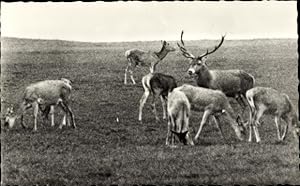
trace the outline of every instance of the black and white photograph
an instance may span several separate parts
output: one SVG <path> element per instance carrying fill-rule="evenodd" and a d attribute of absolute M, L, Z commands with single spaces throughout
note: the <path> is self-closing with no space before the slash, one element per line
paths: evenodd
<path fill-rule="evenodd" d="M 243 185 L 255 185 L 300 184 L 300 156 L 299 147 L 300 124 L 299 119 L 297 1 L 164 1 L 64 2 L 21 2 L 1 2 L 1 185 L 34 185 L 38 186 L 71 185 Z"/>

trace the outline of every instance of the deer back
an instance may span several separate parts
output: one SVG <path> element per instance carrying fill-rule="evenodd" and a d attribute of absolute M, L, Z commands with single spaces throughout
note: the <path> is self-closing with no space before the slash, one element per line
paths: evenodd
<path fill-rule="evenodd" d="M 42 98 L 45 104 L 55 104 L 59 98 L 66 99 L 68 99 L 71 92 L 71 86 L 63 81 L 61 80 L 47 80 L 39 82 L 32 84 L 25 89 L 24 98 L 24 100 L 33 101 L 37 100 L 37 98 Z"/>
<path fill-rule="evenodd" d="M 175 78 L 169 75 L 164 74 L 160 73 L 152 73 L 152 76 L 150 80 L 150 86 L 153 93 L 156 91 L 154 90 L 159 90 L 164 97 L 165 97 L 169 94 L 167 93 L 170 92 L 175 88 L 178 86 L 177 85 Z"/>
<path fill-rule="evenodd" d="M 221 90 L 223 92 L 228 96 L 234 96 L 238 93 L 240 93 L 245 94 L 247 90 L 253 88 L 254 84 L 254 78 L 249 74 L 241 70 L 211 70 L 210 72 L 211 76 L 211 79 L 209 83 L 209 88 Z"/>
<path fill-rule="evenodd" d="M 208 108 L 208 107 L 214 111 L 216 112 L 221 111 L 225 108 L 222 107 L 227 104 L 227 100 L 226 96 L 222 92 L 218 90 L 214 90 L 201 87 L 197 87 L 190 85 L 185 84 L 181 86 L 175 89 L 175 90 L 179 90 L 185 93 L 193 108 L 194 109 L 202 111 Z"/>

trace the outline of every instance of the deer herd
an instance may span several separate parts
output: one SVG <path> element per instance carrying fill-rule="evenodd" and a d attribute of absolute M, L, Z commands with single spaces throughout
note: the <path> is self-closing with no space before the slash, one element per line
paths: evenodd
<path fill-rule="evenodd" d="M 171 46 L 168 42 L 162 40 L 162 49 L 158 52 L 145 51 L 137 49 L 132 49 L 125 52 L 125 56 L 127 59 L 127 64 L 124 77 L 124 84 L 127 85 L 127 75 L 129 71 L 132 83 L 136 84 L 133 74 L 136 67 L 145 67 L 150 69 L 150 73 L 142 77 L 142 84 L 144 91 L 140 101 L 138 120 L 142 123 L 142 118 L 143 108 L 149 96 L 152 95 L 151 105 L 156 120 L 159 120 L 156 109 L 155 100 L 159 96 L 161 101 L 163 110 L 163 119 L 167 120 L 168 125 L 166 145 L 174 146 L 175 137 L 185 144 L 194 145 L 189 128 L 190 122 L 191 110 L 196 111 L 203 112 L 199 128 L 194 138 L 195 142 L 198 139 L 205 123 L 211 118 L 216 125 L 222 136 L 225 139 L 221 124 L 228 124 L 231 126 L 239 140 L 244 140 L 247 126 L 249 129 L 249 137 L 248 141 L 252 142 L 252 132 L 253 130 L 257 143 L 261 141 L 257 127 L 261 126 L 260 119 L 264 113 L 274 116 L 278 140 L 282 141 L 286 138 L 289 126 L 293 128 L 294 136 L 298 139 L 300 131 L 300 125 L 296 111 L 291 101 L 287 95 L 269 87 L 255 87 L 255 78 L 250 74 L 241 69 L 223 70 L 213 70 L 209 69 L 206 63 L 207 56 L 215 52 L 222 46 L 225 36 L 222 36 L 220 43 L 211 50 L 197 56 L 188 51 L 183 40 L 183 32 L 182 30 L 180 40 L 177 44 L 182 56 L 190 60 L 190 64 L 187 71 L 189 75 L 194 76 L 196 81 L 197 86 L 186 84 L 178 86 L 175 78 L 169 75 L 156 72 L 156 66 L 166 57 L 168 53 L 175 51 L 175 47 Z M 61 107 L 65 114 L 59 128 L 66 124 L 70 125 L 70 120 L 73 128 L 76 128 L 74 115 L 69 105 L 72 87 L 70 80 L 63 78 L 59 80 L 47 80 L 34 83 L 26 87 L 22 98 L 22 102 L 17 109 L 9 108 L 4 116 L 4 125 L 9 128 L 13 127 L 19 117 L 23 127 L 28 128 L 23 122 L 23 114 L 28 108 L 33 108 L 34 118 L 34 126 L 33 130 L 37 131 L 37 117 L 39 110 L 46 119 L 51 114 L 51 126 L 54 126 L 54 107 L 57 106 Z M 243 121 L 242 117 L 234 111 L 229 102 L 230 97 L 235 99 L 242 109 L 242 114 L 248 107 L 249 113 L 249 118 L 247 122 Z M 284 123 L 280 122 L 282 119 Z"/>

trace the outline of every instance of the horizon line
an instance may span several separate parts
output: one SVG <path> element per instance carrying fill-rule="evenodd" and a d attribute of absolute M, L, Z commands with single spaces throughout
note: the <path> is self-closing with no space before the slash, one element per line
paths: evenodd
<path fill-rule="evenodd" d="M 37 40 L 60 41 L 74 42 L 89 43 L 113 43 L 132 42 L 146 42 L 163 41 L 159 39 L 147 40 L 120 40 L 112 41 L 114 40 L 108 41 L 110 40 L 102 41 L 92 41 L 74 40 L 65 39 L 45 38 L 36 38 L 24 37 L 6 36 L 1 36 L 1 39 L 4 38 L 24 39 L 31 40 Z M 228 40 L 266 40 L 279 39 L 277 40 L 286 39 L 298 39 L 298 37 L 251 37 L 253 38 L 239 37 L 241 38 L 236 37 L 236 38 L 225 39 Z M 185 41 L 191 41 L 208 40 L 219 40 L 219 38 L 213 39 L 214 38 L 210 38 L 208 39 L 188 39 Z M 165 41 L 174 42 L 179 40 L 167 40 Z"/>

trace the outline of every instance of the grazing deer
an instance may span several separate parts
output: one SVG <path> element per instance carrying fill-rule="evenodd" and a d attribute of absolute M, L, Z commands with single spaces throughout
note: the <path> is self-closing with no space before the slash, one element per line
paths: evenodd
<path fill-rule="evenodd" d="M 250 106 L 250 113 L 249 136 L 249 142 L 253 141 L 252 140 L 252 129 L 253 129 L 257 142 L 261 141 L 257 127 L 260 123 L 259 121 L 264 113 L 275 116 L 275 123 L 277 130 L 277 136 L 280 141 L 282 141 L 285 139 L 289 124 L 294 128 L 294 134 L 296 138 L 299 134 L 300 125 L 299 122 L 298 117 L 294 108 L 287 94 L 280 93 L 276 90 L 272 88 L 266 87 L 256 87 L 251 89 L 246 92 L 246 97 L 248 102 Z M 279 123 L 280 119 L 284 120 L 286 123 L 282 136 L 280 130 L 281 127 Z"/>
<path fill-rule="evenodd" d="M 158 52 L 147 51 L 149 52 L 137 49 L 131 49 L 126 51 L 125 54 L 126 59 L 127 57 L 128 62 L 127 66 L 125 70 L 124 84 L 127 84 L 127 76 L 128 70 L 130 73 L 130 77 L 133 84 L 137 84 L 136 83 L 133 76 L 133 72 L 136 66 L 150 67 L 150 71 L 152 74 L 155 70 L 157 64 L 164 59 L 169 52 L 175 51 L 175 48 L 171 46 L 168 42 L 164 41 L 162 41 L 162 47 L 160 51 Z"/>
<path fill-rule="evenodd" d="M 140 100 L 139 112 L 139 116 L 138 120 L 142 122 L 142 112 L 144 105 L 146 102 L 150 94 L 152 95 L 152 109 L 156 119 L 156 121 L 160 121 L 157 115 L 155 103 L 155 99 L 158 95 L 160 98 L 162 103 L 163 113 L 163 119 L 166 119 L 166 104 L 168 93 L 169 92 L 173 90 L 177 85 L 176 81 L 172 76 L 163 74 L 161 73 L 149 73 L 142 78 L 142 84 L 144 89 L 144 93 Z"/>
<path fill-rule="evenodd" d="M 25 90 L 23 95 L 22 100 L 15 113 L 13 108 L 9 108 L 5 117 L 5 123 L 9 128 L 13 127 L 17 118 L 21 118 L 21 124 L 24 128 L 28 128 L 23 122 L 23 116 L 25 111 L 32 107 L 34 112 L 34 126 L 33 130 L 36 131 L 37 129 L 37 116 L 40 109 L 46 117 L 50 112 L 51 116 L 51 125 L 54 126 L 54 106 L 58 105 L 64 110 L 65 114 L 62 123 L 59 128 L 66 123 L 67 115 L 71 116 L 71 121 L 74 129 L 76 127 L 74 117 L 74 115 L 69 106 L 69 102 L 71 94 L 71 87 L 70 83 L 66 82 L 66 79 L 59 80 L 48 80 L 42 81 L 29 85 Z M 42 108 L 43 107 L 46 109 L 42 110 Z"/>
<path fill-rule="evenodd" d="M 44 110 L 42 105 L 38 105 L 40 106 L 39 109 L 41 112 L 42 110 L 42 117 L 43 115 L 44 119 L 48 119 L 48 116 L 50 113 L 51 117 L 51 126 L 54 126 L 54 105 L 44 105 L 45 109 L 44 107 Z M 63 78 L 60 79 L 71 86 L 72 82 L 69 79 Z M 65 119 L 66 119 L 64 116 L 63 124 L 67 123 L 66 122 Z"/>
<path fill-rule="evenodd" d="M 214 90 L 206 88 L 193 86 L 191 85 L 185 84 L 181 86 L 174 89 L 173 91 L 181 91 L 185 94 L 192 106 L 191 108 L 192 110 L 204 112 L 200 125 L 199 129 L 195 137 L 195 141 L 199 138 L 201 131 L 204 125 L 211 115 L 213 116 L 218 127 L 224 139 L 224 135 L 220 126 L 220 118 L 222 115 L 224 119 L 231 124 L 231 126 L 234 130 L 239 140 L 243 140 L 243 135 L 245 131 L 243 126 L 240 120 L 239 116 L 235 117 L 234 111 L 230 105 L 228 100 L 225 94 L 219 90 Z M 235 120 L 232 118 L 237 118 Z"/>
<path fill-rule="evenodd" d="M 246 101 L 244 101 L 245 97 L 246 91 L 253 88 L 255 80 L 253 76 L 246 72 L 242 70 L 235 69 L 233 70 L 210 70 L 206 64 L 206 60 L 208 55 L 214 53 L 222 44 L 224 40 L 225 36 L 223 36 L 219 44 L 211 51 L 207 50 L 206 52 L 201 55 L 196 57 L 192 54 L 186 49 L 182 38 L 183 36 L 183 30 L 181 36 L 181 44 L 177 43 L 177 44 L 181 51 L 183 56 L 191 60 L 188 72 L 191 75 L 196 75 L 196 80 L 198 86 L 211 89 L 220 90 L 225 93 L 226 96 L 235 98 L 239 104 L 244 110 L 246 106 Z"/>
<path fill-rule="evenodd" d="M 166 145 L 169 145 L 169 138 L 171 135 L 171 146 L 175 145 L 174 144 L 174 134 L 176 134 L 179 139 L 179 141 L 189 145 L 194 145 L 189 133 L 189 119 L 191 106 L 188 100 L 188 99 L 184 93 L 180 91 L 179 91 L 174 90 L 168 94 L 167 113 L 168 111 L 168 129 L 166 141 Z"/>

